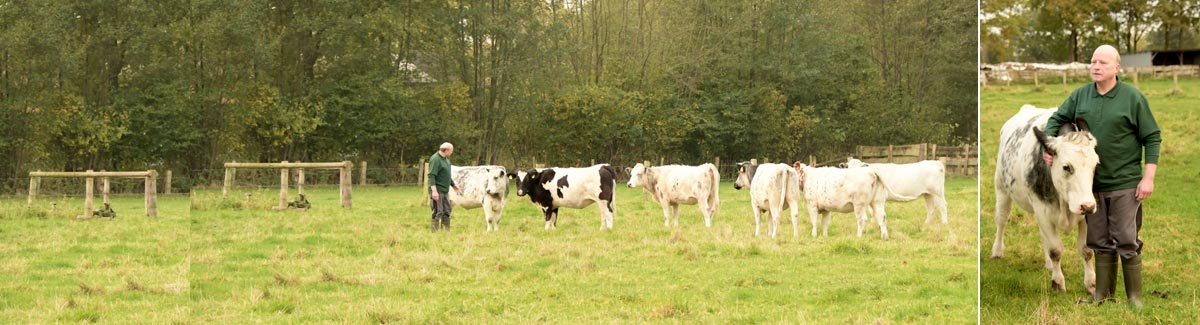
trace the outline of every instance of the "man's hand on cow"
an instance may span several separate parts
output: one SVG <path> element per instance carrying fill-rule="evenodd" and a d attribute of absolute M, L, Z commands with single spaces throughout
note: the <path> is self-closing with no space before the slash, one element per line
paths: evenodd
<path fill-rule="evenodd" d="M 1052 164 L 1054 157 L 1050 154 L 1044 150 L 1042 152 L 1042 158 L 1047 165 L 1047 166 L 1052 165 Z"/>
<path fill-rule="evenodd" d="M 456 193 L 461 196 L 462 194 L 462 192 L 460 188 L 455 185 L 456 186 L 452 186 Z"/>
<path fill-rule="evenodd" d="M 1139 183 L 1136 190 L 1136 198 L 1139 202 L 1148 198 L 1149 198 L 1154 190 L 1154 183 L 1153 179 L 1143 178 Z"/>

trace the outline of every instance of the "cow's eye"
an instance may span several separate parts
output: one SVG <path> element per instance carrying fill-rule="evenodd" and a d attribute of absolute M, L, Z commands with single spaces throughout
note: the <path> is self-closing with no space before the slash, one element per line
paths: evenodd
<path fill-rule="evenodd" d="M 1070 165 L 1065 165 L 1063 168 L 1063 170 L 1067 172 L 1069 174 L 1073 174 L 1074 171 L 1072 166 Z"/>

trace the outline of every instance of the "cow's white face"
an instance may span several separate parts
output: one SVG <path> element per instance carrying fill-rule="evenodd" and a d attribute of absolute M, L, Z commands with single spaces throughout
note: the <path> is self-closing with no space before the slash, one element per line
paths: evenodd
<path fill-rule="evenodd" d="M 758 165 L 752 165 L 749 163 L 738 163 L 738 177 L 735 182 L 734 186 L 735 190 L 739 190 L 743 188 L 748 188 L 751 180 Z"/>
<path fill-rule="evenodd" d="M 643 186 L 645 182 L 644 180 L 644 176 L 646 168 L 643 164 L 639 163 L 629 170 L 630 178 L 626 185 L 630 188 L 639 187 Z"/>
<path fill-rule="evenodd" d="M 503 195 L 507 188 L 508 180 L 506 171 L 502 169 L 495 169 L 493 170 L 489 170 L 487 176 L 487 183 L 485 189 L 489 195 Z"/>
<path fill-rule="evenodd" d="M 1063 136 L 1055 137 L 1046 137 L 1045 146 L 1054 152 L 1054 159 L 1049 167 L 1050 175 L 1056 190 L 1064 195 L 1070 212 L 1077 215 L 1094 213 L 1096 204 L 1092 191 L 1094 173 L 1099 161 L 1098 156 L 1095 152 L 1096 139 L 1088 132 L 1070 132 Z"/>
<path fill-rule="evenodd" d="M 867 166 L 868 165 L 860 160 L 853 158 L 848 158 L 846 165 L 847 168 L 855 168 Z"/>
<path fill-rule="evenodd" d="M 517 196 L 526 196 L 525 187 L 525 182 L 526 178 L 529 173 L 523 170 L 518 170 L 516 174 L 515 180 L 517 185 Z"/>

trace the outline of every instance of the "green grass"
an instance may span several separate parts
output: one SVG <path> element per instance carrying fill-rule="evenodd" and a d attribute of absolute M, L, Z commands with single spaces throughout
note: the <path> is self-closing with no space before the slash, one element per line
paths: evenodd
<path fill-rule="evenodd" d="M 524 198 L 511 193 L 499 233 L 486 234 L 481 210 L 455 210 L 452 233 L 429 233 L 429 208 L 420 205 L 420 191 L 414 187 L 355 187 L 353 211 L 340 209 L 335 188 L 310 188 L 314 209 L 306 212 L 268 210 L 277 201 L 277 191 L 256 191 L 248 204 L 242 194 L 222 201 L 219 191 L 197 192 L 192 199 L 190 312 L 194 322 L 348 322 L 459 323 L 597 322 L 756 323 L 764 322 L 901 323 L 973 323 L 976 319 L 977 182 L 973 179 L 948 179 L 950 224 L 924 226 L 924 202 L 889 203 L 891 241 L 881 241 L 876 226 L 857 239 L 851 215 L 835 214 L 829 237 L 810 238 L 807 216 L 801 212 L 801 237 L 755 238 L 747 191 L 734 191 L 728 182 L 722 185 L 722 206 L 712 228 L 706 228 L 695 206 L 683 206 L 678 229 L 663 228 L 661 209 L 638 190 L 618 187 L 614 231 L 600 232 L 596 206 L 581 210 L 562 209 L 557 231 L 544 231 L 540 213 Z"/>
<path fill-rule="evenodd" d="M 184 196 L 160 196 L 158 202 L 158 218 L 145 217 L 142 196 L 117 196 L 112 198 L 113 209 L 119 214 L 116 220 L 77 220 L 76 216 L 82 214 L 82 198 L 41 198 L 28 209 L 24 198 L 0 198 L 0 320 L 5 323 L 99 322 L 108 323 L 167 323 L 187 319 L 189 278 L 188 246 L 188 198 Z M 58 209 L 53 213 L 49 212 L 50 202 L 58 202 Z"/>
<path fill-rule="evenodd" d="M 1200 319 L 1200 273 L 1193 272 L 1200 252 L 1193 244 L 1200 227 L 1195 221 L 1195 212 L 1200 210 L 1200 202 L 1194 195 L 1200 179 L 1200 155 L 1197 151 L 1200 127 L 1200 113 L 1196 112 L 1196 105 L 1200 100 L 1200 79 L 1180 80 L 1183 95 L 1170 95 L 1171 80 L 1141 81 L 1141 87 L 1162 130 L 1163 142 L 1153 197 L 1144 202 L 1144 223 L 1141 236 L 1145 242 L 1143 268 L 1145 309 L 1133 312 L 1122 302 L 1095 307 L 1074 305 L 1075 300 L 1088 297 L 1082 282 L 1082 262 L 1074 251 L 1064 254 L 1062 269 L 1067 278 L 1067 293 L 1054 293 L 1049 288 L 1049 273 L 1044 268 L 1036 222 L 1031 214 L 1016 208 L 1007 228 L 1005 258 L 997 260 L 989 259 L 995 231 L 994 219 L 995 207 L 993 176 L 1000 126 L 1025 103 L 1040 107 L 1057 107 L 1070 92 L 1059 85 L 1044 86 L 1046 90 L 1034 91 L 1031 85 L 992 88 L 981 92 L 981 193 L 982 197 L 980 237 L 981 277 L 981 322 L 986 323 L 1058 323 L 1075 324 L 1098 323 L 1193 323 Z M 1074 247 L 1076 234 L 1063 237 L 1065 247 Z M 1118 280 L 1116 295 L 1124 301 L 1123 284 Z M 1166 293 L 1164 298 L 1152 292 Z"/>

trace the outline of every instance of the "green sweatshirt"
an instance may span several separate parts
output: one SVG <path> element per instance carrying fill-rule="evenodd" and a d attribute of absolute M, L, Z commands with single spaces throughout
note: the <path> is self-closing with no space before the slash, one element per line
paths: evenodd
<path fill-rule="evenodd" d="M 429 160 L 429 174 L 427 175 L 432 184 L 435 185 L 439 193 L 448 193 L 451 186 L 456 185 L 451 176 L 451 164 L 447 158 L 443 157 L 438 153 L 434 153 Z"/>
<path fill-rule="evenodd" d="M 1144 95 L 1134 87 L 1118 80 L 1117 85 L 1107 93 L 1102 95 L 1097 92 L 1095 83 L 1089 83 L 1073 91 L 1047 122 L 1045 130 L 1048 135 L 1057 135 L 1061 125 L 1074 121 L 1076 117 L 1081 117 L 1086 121 L 1097 142 L 1096 150 L 1100 161 L 1095 173 L 1093 191 L 1103 192 L 1135 188 L 1142 178 L 1141 164 L 1144 150 L 1144 159 L 1147 164 L 1158 164 L 1161 139 L 1161 131 L 1154 118 Z"/>

